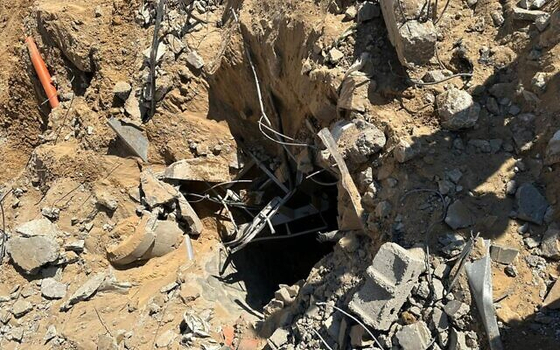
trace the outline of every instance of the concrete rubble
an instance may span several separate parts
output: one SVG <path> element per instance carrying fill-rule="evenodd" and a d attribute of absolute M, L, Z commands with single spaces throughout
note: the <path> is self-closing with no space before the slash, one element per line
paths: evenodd
<path fill-rule="evenodd" d="M 517 211 L 516 215 L 519 219 L 531 222 L 540 225 L 543 223 L 545 213 L 548 207 L 548 203 L 544 197 L 535 186 L 529 183 L 525 183 L 517 188 L 515 196 L 517 207 Z"/>
<path fill-rule="evenodd" d="M 398 317 L 398 312 L 408 297 L 418 278 L 425 268 L 421 251 L 408 251 L 393 243 L 384 243 L 376 255 L 371 266 L 368 268 L 365 283 L 353 297 L 348 307 L 361 317 L 365 323 L 376 329 L 387 330 Z"/>
<path fill-rule="evenodd" d="M 218 159 L 214 158 L 195 158 L 191 159 L 184 159 L 171 164 L 165 169 L 164 178 L 169 180 L 192 181 L 204 181 L 212 183 L 216 183 L 227 182 L 231 180 L 228 166 Z"/>
<path fill-rule="evenodd" d="M 473 127 L 476 123 L 478 119 L 480 111 L 480 106 L 476 103 L 468 92 L 456 88 L 452 88 L 438 95 L 436 98 L 437 111 L 441 122 L 442 127 L 452 130 L 458 130 Z"/>
<path fill-rule="evenodd" d="M 21 268 L 26 274 L 36 274 L 40 268 L 46 264 L 55 262 L 59 258 L 60 252 L 60 247 L 55 238 L 47 236 L 33 236 L 29 237 L 14 237 L 8 240 L 6 246 L 6 250 L 15 264 Z"/>
<path fill-rule="evenodd" d="M 114 131 L 130 149 L 133 153 L 139 157 L 144 161 L 148 161 L 148 139 L 144 135 L 140 129 L 136 126 L 127 124 L 114 118 L 107 120 L 108 124 Z"/>

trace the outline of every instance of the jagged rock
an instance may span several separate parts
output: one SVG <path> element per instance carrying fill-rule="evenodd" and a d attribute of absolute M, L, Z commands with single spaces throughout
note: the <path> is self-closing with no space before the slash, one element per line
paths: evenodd
<path fill-rule="evenodd" d="M 474 224 L 474 221 L 471 213 L 467 206 L 459 199 L 451 204 L 448 208 L 447 214 L 445 220 L 448 225 L 455 230 L 461 228 L 469 227 Z"/>
<path fill-rule="evenodd" d="M 54 221 L 58 220 L 60 213 L 60 209 L 59 209 L 55 207 L 43 207 L 41 210 L 41 214 L 48 219 L 52 221 Z"/>
<path fill-rule="evenodd" d="M 521 8 L 528 9 L 533 9 L 531 10 L 539 9 L 548 1 L 546 0 L 520 0 L 518 4 Z"/>
<path fill-rule="evenodd" d="M 65 311 L 70 309 L 73 305 L 81 301 L 87 300 L 97 291 L 104 281 L 106 277 L 106 273 L 97 273 L 76 290 L 70 297 L 61 307 L 61 311 Z"/>
<path fill-rule="evenodd" d="M 67 288 L 67 284 L 59 282 L 53 278 L 47 278 L 42 280 L 41 285 L 41 292 L 44 297 L 50 299 L 59 299 L 63 298 L 66 294 Z"/>
<path fill-rule="evenodd" d="M 555 164 L 560 162 L 560 129 L 555 132 L 553 136 L 549 141 L 546 149 L 545 158 L 545 164 L 550 165 Z"/>
<path fill-rule="evenodd" d="M 451 300 L 445 305 L 443 309 L 444 311 L 451 320 L 455 322 L 460 319 L 468 313 L 469 313 L 470 309 L 468 305 L 464 303 L 457 300 Z"/>
<path fill-rule="evenodd" d="M 8 240 L 6 246 L 6 250 L 11 257 L 14 263 L 24 270 L 28 274 L 35 274 L 41 266 L 54 262 L 58 259 L 60 247 L 56 240 L 52 237 L 46 236 L 34 236 L 32 237 L 14 237 Z"/>
<path fill-rule="evenodd" d="M 25 300 L 16 300 L 11 309 L 12 314 L 17 318 L 24 316 L 26 314 L 33 309 L 33 304 Z"/>
<path fill-rule="evenodd" d="M 178 192 L 178 204 L 179 206 L 178 217 L 184 219 L 188 224 L 190 229 L 190 233 L 196 235 L 200 235 L 203 229 L 203 225 L 200 219 L 190 204 L 185 198 L 182 193 Z"/>
<path fill-rule="evenodd" d="M 148 151 L 148 139 L 144 135 L 140 129 L 134 125 L 125 123 L 114 118 L 112 118 L 107 121 L 108 124 L 122 140 L 132 152 L 141 158 L 142 160 L 147 161 Z M 139 116 L 134 116 L 134 118 L 140 119 L 141 115 L 137 115 Z M 127 101 L 127 104 L 130 99 L 130 97 Z M 125 109 L 127 108 L 125 103 Z"/>
<path fill-rule="evenodd" d="M 402 327 L 395 335 L 395 337 L 403 350 L 423 350 L 427 349 L 430 344 L 431 340 L 431 335 L 426 323 L 422 321 L 415 322 L 416 323 Z"/>
<path fill-rule="evenodd" d="M 386 138 L 383 132 L 374 125 L 365 121 L 356 119 L 343 128 L 337 140 L 338 145 L 344 158 L 350 160 L 353 166 L 364 163 L 374 154 L 380 151 L 386 145 Z"/>
<path fill-rule="evenodd" d="M 160 42 L 157 48 L 156 56 L 155 59 L 156 63 L 159 63 L 167 51 L 167 46 L 162 42 Z M 142 52 L 144 57 L 145 61 L 149 62 L 151 58 L 151 48 L 152 47 L 148 48 Z"/>
<path fill-rule="evenodd" d="M 525 183 L 518 188 L 515 195 L 517 207 L 517 218 L 540 225 L 543 223 L 544 216 L 548 206 L 546 199 L 541 194 L 536 187 L 529 183 Z"/>
<path fill-rule="evenodd" d="M 59 232 L 60 232 L 56 224 L 52 223 L 49 219 L 45 218 L 42 218 L 30 221 L 16 227 L 15 231 L 25 237 L 42 236 L 47 236 L 56 237 Z"/>
<path fill-rule="evenodd" d="M 466 243 L 463 237 L 457 234 L 449 233 L 438 238 L 439 243 L 443 245 L 442 251 L 446 256 L 451 257 L 455 256 L 461 253 Z"/>
<path fill-rule="evenodd" d="M 124 101 L 126 101 L 128 98 L 132 89 L 132 86 L 128 83 L 124 81 L 120 81 L 115 84 L 115 85 L 113 89 L 113 92 L 115 96 Z"/>
<path fill-rule="evenodd" d="M 553 286 L 548 293 L 543 303 L 543 306 L 548 308 L 551 309 L 560 309 L 560 279 L 557 279 Z"/>
<path fill-rule="evenodd" d="M 384 243 L 374 258 L 372 265 L 367 270 L 365 283 L 353 297 L 348 307 L 355 313 L 367 324 L 376 329 L 387 330 L 398 317 L 400 309 L 408 297 L 419 276 L 424 270 L 423 252 L 416 249 L 407 250 L 394 243 Z"/>
<path fill-rule="evenodd" d="M 75 240 L 77 241 L 70 242 L 64 245 L 64 249 L 68 251 L 72 251 L 77 253 L 81 253 L 84 251 L 85 247 L 85 240 Z"/>
<path fill-rule="evenodd" d="M 544 235 L 541 243 L 541 247 L 542 255 L 548 258 L 556 260 L 560 260 L 560 230 L 556 227 L 549 227 Z"/>
<path fill-rule="evenodd" d="M 471 95 L 466 91 L 455 88 L 451 88 L 437 96 L 436 99 L 437 110 L 442 126 L 450 130 L 456 130 L 473 127 L 478 119 L 480 108 L 478 104 L 474 102 Z"/>
<path fill-rule="evenodd" d="M 98 337 L 97 346 L 97 350 L 118 350 L 119 348 L 116 341 L 111 335 L 107 334 L 100 334 Z"/>
<path fill-rule="evenodd" d="M 142 172 L 140 176 L 140 182 L 142 190 L 144 193 L 144 200 L 149 207 L 152 208 L 172 202 L 177 196 L 177 190 L 172 186 L 157 179 L 152 171 L 148 169 Z"/>
<path fill-rule="evenodd" d="M 47 330 L 43 339 L 45 342 L 46 343 L 53 339 L 58 335 L 56 327 L 54 325 L 50 325 Z"/>

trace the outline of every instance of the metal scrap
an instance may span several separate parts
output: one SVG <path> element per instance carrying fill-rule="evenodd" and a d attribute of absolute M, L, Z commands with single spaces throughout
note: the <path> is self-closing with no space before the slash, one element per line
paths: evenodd
<path fill-rule="evenodd" d="M 482 258 L 473 262 L 469 262 L 465 264 L 468 281 L 472 291 L 487 334 L 491 350 L 502 350 L 503 346 L 501 340 L 494 307 L 493 303 L 492 288 L 492 275 L 490 263 L 490 240 L 485 240 L 484 242 L 487 250 L 486 255 Z"/>

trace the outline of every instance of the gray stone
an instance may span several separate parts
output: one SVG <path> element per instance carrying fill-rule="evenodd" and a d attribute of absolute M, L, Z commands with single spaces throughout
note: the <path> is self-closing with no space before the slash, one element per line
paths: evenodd
<path fill-rule="evenodd" d="M 525 183 L 518 188 L 515 195 L 517 207 L 517 218 L 540 225 L 543 223 L 544 216 L 548 206 L 546 199 L 541 194 L 536 187 L 529 183 Z"/>
<path fill-rule="evenodd" d="M 60 209 L 59 209 L 55 207 L 43 207 L 41 210 L 41 214 L 52 221 L 54 221 L 58 220 L 60 213 Z M 88 134 L 92 134 L 90 133 L 88 132 Z"/>
<path fill-rule="evenodd" d="M 104 281 L 106 277 L 106 273 L 98 273 L 92 277 L 88 280 L 73 293 L 70 297 L 61 307 L 62 311 L 68 310 L 75 304 L 81 301 L 89 299 L 97 291 Z"/>
<path fill-rule="evenodd" d="M 541 249 L 542 253 L 541 255 L 554 260 L 560 260 L 560 230 L 556 227 L 549 227 L 544 234 L 541 244 Z"/>
<path fill-rule="evenodd" d="M 140 129 L 135 126 L 131 124 L 127 124 L 114 118 L 110 118 L 107 123 L 123 141 L 130 149 L 133 153 L 140 157 L 142 160 L 147 161 L 148 153 L 148 139 L 144 135 Z"/>
<path fill-rule="evenodd" d="M 431 342 L 431 335 L 426 323 L 422 321 L 415 322 L 417 323 L 404 326 L 395 335 L 396 340 L 397 338 L 399 344 L 403 350 L 423 350 L 427 349 Z"/>
<path fill-rule="evenodd" d="M 537 10 L 528 10 L 518 7 L 514 6 L 512 10 L 513 19 L 515 20 L 530 21 L 534 21 L 539 17 L 548 15 L 548 13 L 543 11 Z"/>
<path fill-rule="evenodd" d="M 13 315 L 17 318 L 22 317 L 33 309 L 33 304 L 25 300 L 20 299 L 15 302 L 12 306 L 11 311 Z"/>
<path fill-rule="evenodd" d="M 495 262 L 501 263 L 506 265 L 510 264 L 514 261 L 517 256 L 519 252 L 517 249 L 496 244 L 492 244 L 490 248 L 490 253 L 491 259 Z"/>
<path fill-rule="evenodd" d="M 124 107 L 125 111 L 130 117 L 133 121 L 137 122 L 141 122 L 142 114 L 142 109 L 139 101 L 135 93 L 132 93 L 128 98 L 125 103 Z"/>
<path fill-rule="evenodd" d="M 172 34 L 168 34 L 165 38 L 170 49 L 175 55 L 179 55 L 183 50 L 185 46 L 181 40 L 174 35 Z"/>
<path fill-rule="evenodd" d="M 500 115 L 500 108 L 495 98 L 493 97 L 489 97 L 486 104 L 486 107 L 489 112 L 496 115 Z"/>
<path fill-rule="evenodd" d="M 156 63 L 159 63 L 167 51 L 167 46 L 162 42 L 160 42 L 157 48 L 156 56 L 155 59 Z M 149 62 L 151 58 L 151 48 L 149 48 L 143 51 L 143 53 L 144 59 Z"/>
<path fill-rule="evenodd" d="M 204 62 L 203 58 L 195 51 L 190 51 L 186 56 L 186 62 L 193 68 L 197 70 L 198 70 L 202 69 L 205 63 Z"/>
<path fill-rule="evenodd" d="M 504 272 L 510 277 L 516 277 L 518 273 L 517 268 L 513 265 L 509 265 L 505 267 Z"/>
<path fill-rule="evenodd" d="M 283 328 L 278 328 L 267 341 L 268 345 L 273 349 L 284 349 L 284 347 L 283 347 L 288 341 L 289 331 Z"/>
<path fill-rule="evenodd" d="M 56 327 L 54 325 L 50 325 L 47 330 L 43 339 L 46 342 L 48 342 L 53 339 L 58 335 Z"/>
<path fill-rule="evenodd" d="M 457 329 L 451 328 L 449 339 L 449 344 L 448 349 L 451 350 L 469 350 L 473 349 L 471 347 L 467 345 L 466 340 L 465 334 L 466 333 L 462 332 L 455 330 Z"/>
<path fill-rule="evenodd" d="M 494 26 L 498 27 L 502 26 L 505 21 L 502 11 L 496 10 L 490 13 Z"/>
<path fill-rule="evenodd" d="M 440 279 L 446 278 L 448 275 L 451 269 L 448 264 L 442 263 L 441 264 L 437 266 L 434 270 L 434 276 Z"/>
<path fill-rule="evenodd" d="M 553 136 L 549 141 L 546 149 L 545 156 L 545 163 L 546 165 L 550 165 L 555 164 L 560 162 L 560 129 L 555 132 Z"/>
<path fill-rule="evenodd" d="M 47 278 L 42 280 L 41 285 L 41 292 L 44 297 L 50 299 L 59 299 L 63 298 L 66 294 L 67 289 L 67 285 L 63 283 L 59 282 L 53 278 Z"/>
<path fill-rule="evenodd" d="M 6 250 L 11 257 L 14 263 L 22 269 L 28 274 L 35 274 L 42 266 L 57 260 L 59 256 L 59 252 L 60 248 L 57 242 L 53 237 L 43 236 L 35 236 L 31 237 L 14 237 L 8 240 L 6 246 Z"/>
<path fill-rule="evenodd" d="M 130 84 L 124 81 L 118 81 L 114 86 L 113 91 L 114 95 L 123 101 L 126 101 L 131 93 L 132 87 Z"/>
<path fill-rule="evenodd" d="M 474 224 L 474 221 L 471 213 L 467 206 L 460 200 L 457 200 L 448 207 L 448 209 L 445 221 L 448 225 L 455 230 L 461 228 L 469 227 Z"/>
<path fill-rule="evenodd" d="M 436 101 L 437 109 L 441 124 L 445 128 L 452 130 L 456 130 L 473 127 L 478 119 L 480 110 L 480 106 L 474 102 L 471 95 L 466 91 L 455 88 L 452 88 L 436 96 Z"/>
<path fill-rule="evenodd" d="M 463 175 L 461 171 L 460 170 L 455 168 L 445 173 L 445 176 L 454 183 L 456 184 L 459 182 Z"/>
<path fill-rule="evenodd" d="M 351 145 L 346 151 L 346 155 L 348 155 L 352 161 L 358 164 L 366 162 L 370 156 L 380 151 L 386 145 L 386 138 L 384 133 L 374 125 L 362 120 L 354 120 L 353 122 L 356 126 L 358 132 Z"/>
<path fill-rule="evenodd" d="M 355 6 L 350 6 L 346 9 L 345 14 L 345 19 L 348 20 L 353 20 L 357 15 L 357 10 Z"/>
<path fill-rule="evenodd" d="M 539 9 L 548 1 L 546 0 L 521 0 L 517 5 L 524 9 L 529 9 L 534 10 Z"/>
<path fill-rule="evenodd" d="M 547 28 L 550 23 L 550 14 L 546 13 L 539 16 L 535 19 L 534 23 L 538 30 L 542 32 L 543 31 Z"/>
<path fill-rule="evenodd" d="M 359 23 L 371 20 L 371 19 L 379 17 L 381 14 L 380 8 L 378 5 L 371 1 L 364 1 L 360 6 L 358 10 L 358 15 L 357 13 L 358 19 L 357 18 L 358 23 Z"/>
<path fill-rule="evenodd" d="M 41 218 L 39 219 L 33 220 L 20 225 L 16 227 L 15 231 L 25 237 L 42 236 L 47 236 L 56 237 L 60 232 L 56 224 L 52 223 L 49 219 L 45 218 Z"/>
<path fill-rule="evenodd" d="M 506 187 L 506 194 L 509 195 L 515 195 L 517 188 L 517 184 L 515 180 L 511 180 L 507 182 Z"/>
<path fill-rule="evenodd" d="M 23 339 L 24 333 L 23 327 L 15 327 L 11 329 L 9 333 L 9 339 L 21 343 Z"/>
<path fill-rule="evenodd" d="M 384 243 L 375 256 L 372 264 L 367 270 L 364 284 L 353 297 L 348 307 L 361 318 L 367 325 L 380 330 L 388 330 L 393 322 L 398 319 L 399 312 L 402 306 L 407 299 L 419 276 L 424 270 L 423 251 L 418 249 L 407 250 L 394 243 Z"/>
<path fill-rule="evenodd" d="M 369 103 L 368 94 L 368 90 L 376 85 L 375 81 L 371 80 L 366 76 L 357 74 L 355 75 L 351 75 L 345 78 L 341 85 L 340 92 L 337 104 L 337 108 L 345 109 L 351 111 L 365 112 L 366 109 Z"/>
<path fill-rule="evenodd" d="M 466 243 L 463 237 L 457 234 L 451 233 L 446 234 L 438 238 L 439 243 L 443 246 L 441 250 L 443 254 L 449 257 L 453 257 L 461 253 Z"/>
<path fill-rule="evenodd" d="M 449 323 L 447 314 L 443 312 L 443 310 L 438 307 L 435 307 L 432 312 L 431 317 L 431 325 L 435 328 L 438 333 L 441 332 L 446 331 L 449 327 Z"/>
<path fill-rule="evenodd" d="M 455 322 L 460 319 L 464 316 L 469 313 L 470 309 L 470 307 L 466 304 L 460 301 L 456 300 L 451 300 L 445 305 L 443 309 L 444 311 L 451 320 Z"/>

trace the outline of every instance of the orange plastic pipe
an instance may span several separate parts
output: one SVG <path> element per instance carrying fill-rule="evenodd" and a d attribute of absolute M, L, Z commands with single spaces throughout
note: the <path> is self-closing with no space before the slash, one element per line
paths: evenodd
<path fill-rule="evenodd" d="M 30 58 L 41 83 L 48 98 L 51 107 L 54 108 L 59 105 L 59 101 L 57 95 L 57 91 L 52 83 L 50 74 L 45 63 L 40 54 L 34 41 L 32 37 L 28 37 L 25 41 L 26 41 L 28 47 Z"/>

